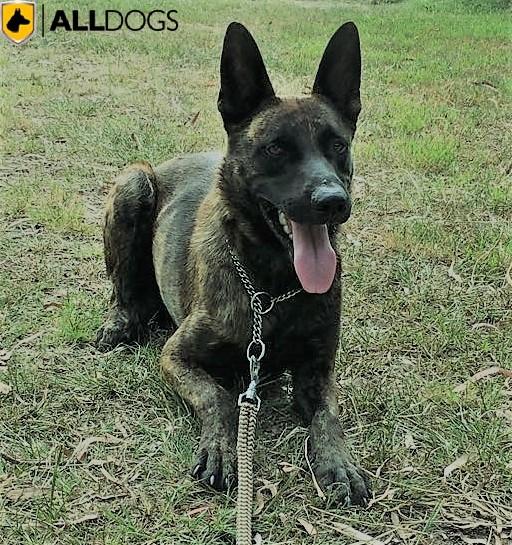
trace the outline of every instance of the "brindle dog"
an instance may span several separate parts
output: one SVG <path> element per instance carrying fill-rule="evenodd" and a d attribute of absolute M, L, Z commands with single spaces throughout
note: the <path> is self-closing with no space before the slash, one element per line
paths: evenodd
<path fill-rule="evenodd" d="M 274 92 L 257 45 L 244 26 L 232 22 L 226 31 L 221 60 L 221 82 L 218 105 L 228 137 L 227 153 L 200 153 L 177 158 L 154 168 L 147 164 L 136 164 L 119 176 L 109 196 L 104 233 L 106 267 L 114 285 L 108 319 L 98 333 L 98 347 L 105 349 L 138 339 L 154 316 L 169 315 L 175 330 L 163 349 L 161 363 L 164 376 L 202 419 L 202 433 L 193 475 L 220 490 L 229 487 L 235 481 L 236 403 L 231 386 L 247 379 L 248 367 L 245 354 L 251 335 L 251 305 L 229 253 L 229 244 L 253 279 L 254 287 L 276 296 L 299 286 L 303 290 L 294 298 L 278 304 L 264 320 L 263 338 L 268 348 L 261 370 L 270 377 L 291 370 L 295 404 L 310 428 L 311 450 L 317 481 L 340 502 L 365 505 L 369 496 L 369 485 L 363 472 L 353 464 L 346 450 L 338 414 L 334 365 L 340 330 L 341 281 L 336 238 L 338 225 L 348 220 L 351 210 L 350 189 L 353 170 L 351 147 L 360 108 L 360 47 L 357 27 L 352 23 L 343 24 L 332 37 L 323 55 L 310 97 L 279 99 Z"/>

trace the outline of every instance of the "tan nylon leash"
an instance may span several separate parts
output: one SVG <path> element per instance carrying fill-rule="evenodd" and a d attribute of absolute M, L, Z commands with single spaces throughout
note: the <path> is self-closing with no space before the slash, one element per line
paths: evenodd
<path fill-rule="evenodd" d="M 236 529 L 236 545 L 252 545 L 252 524 L 253 486 L 253 460 L 254 454 L 256 421 L 261 402 L 257 394 L 257 389 L 259 378 L 260 363 L 264 356 L 266 348 L 261 336 L 262 330 L 263 316 L 271 311 L 276 303 L 288 300 L 302 291 L 301 289 L 291 290 L 277 297 L 272 297 L 269 293 L 262 291 L 256 291 L 247 273 L 228 241 L 226 241 L 231 258 L 243 285 L 250 298 L 250 304 L 253 315 L 252 332 L 252 338 L 247 348 L 246 354 L 249 363 L 251 380 L 248 389 L 239 396 L 238 404 L 240 408 L 238 426 L 237 449 L 238 483 Z"/>
<path fill-rule="evenodd" d="M 253 460 L 255 437 L 256 420 L 258 409 L 257 405 L 249 401 L 241 401 L 238 425 L 237 454 L 238 478 L 237 507 L 236 526 L 236 545 L 252 545 L 252 517 L 253 495 Z"/>

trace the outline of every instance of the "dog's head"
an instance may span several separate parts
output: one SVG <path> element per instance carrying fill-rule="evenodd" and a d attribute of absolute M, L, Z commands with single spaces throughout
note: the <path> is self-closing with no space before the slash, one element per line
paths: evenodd
<path fill-rule="evenodd" d="M 360 96 L 361 58 L 358 32 L 354 23 L 346 23 L 338 29 L 329 42 L 320 63 L 311 95 L 303 98 L 279 99 L 275 94 L 256 43 L 245 27 L 238 23 L 231 23 L 227 30 L 221 59 L 221 86 L 218 105 L 228 136 L 227 164 L 231 167 L 232 191 L 239 191 L 250 196 L 268 228 L 289 253 L 302 286 L 308 292 L 323 293 L 329 290 L 334 278 L 336 267 L 336 256 L 329 237 L 335 230 L 335 226 L 348 220 L 351 210 L 350 188 L 353 171 L 351 145 L 361 107 Z"/>

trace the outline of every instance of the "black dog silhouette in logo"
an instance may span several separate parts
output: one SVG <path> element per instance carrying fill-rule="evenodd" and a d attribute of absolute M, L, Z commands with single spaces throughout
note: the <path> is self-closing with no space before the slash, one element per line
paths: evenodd
<path fill-rule="evenodd" d="M 20 25 L 26 25 L 30 23 L 30 20 L 26 19 L 21 13 L 20 8 L 16 8 L 13 15 L 7 23 L 7 27 L 11 32 L 18 33 Z"/>

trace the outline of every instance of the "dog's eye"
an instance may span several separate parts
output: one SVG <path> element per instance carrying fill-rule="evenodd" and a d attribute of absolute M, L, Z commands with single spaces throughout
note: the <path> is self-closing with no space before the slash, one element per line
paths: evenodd
<path fill-rule="evenodd" d="M 274 157 L 278 157 L 283 156 L 285 152 L 284 148 L 277 143 L 274 142 L 266 146 L 265 150 L 268 155 Z"/>
<path fill-rule="evenodd" d="M 333 149 L 336 153 L 340 153 L 340 154 L 345 152 L 347 148 L 347 145 L 343 140 L 339 139 L 335 139 L 332 144 L 333 148 Z"/>

